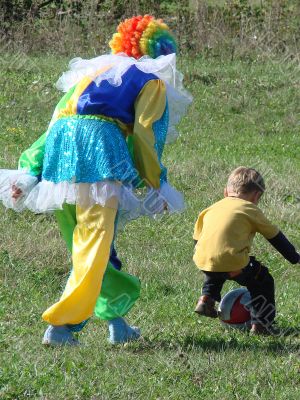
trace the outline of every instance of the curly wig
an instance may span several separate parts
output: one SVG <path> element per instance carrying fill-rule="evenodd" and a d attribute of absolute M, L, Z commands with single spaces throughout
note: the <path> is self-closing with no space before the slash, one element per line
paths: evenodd
<path fill-rule="evenodd" d="M 152 58 L 156 58 L 161 55 L 165 55 L 175 53 L 177 48 L 175 40 L 168 27 L 161 19 L 156 19 L 150 15 L 145 15 L 143 16 L 135 16 L 120 23 L 117 29 L 117 33 L 113 35 L 112 39 L 109 43 L 113 54 L 121 53 L 125 53 L 129 56 L 138 59 L 146 54 Z"/>

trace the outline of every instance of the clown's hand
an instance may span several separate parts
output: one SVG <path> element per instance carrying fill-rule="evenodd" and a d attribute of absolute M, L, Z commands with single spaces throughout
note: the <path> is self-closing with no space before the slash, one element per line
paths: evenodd
<path fill-rule="evenodd" d="M 160 188 L 156 190 L 152 188 L 149 190 L 147 195 L 143 202 L 143 215 L 152 215 L 163 214 L 167 212 L 170 214 L 183 211 L 185 207 L 184 200 L 182 194 L 179 192 L 166 182 L 163 182 Z"/>
<path fill-rule="evenodd" d="M 12 208 L 17 211 L 20 211 L 24 209 L 24 203 L 27 197 L 33 188 L 38 182 L 37 177 L 31 175 L 23 171 L 17 170 L 0 170 L 0 199 L 7 208 Z"/>
<path fill-rule="evenodd" d="M 151 215 L 162 214 L 167 211 L 168 211 L 168 204 L 165 198 L 161 195 L 160 190 L 150 189 L 146 197 L 143 202 L 143 214 L 147 215 Z"/>
<path fill-rule="evenodd" d="M 23 194 L 22 190 L 15 185 L 12 185 L 12 197 L 16 202 Z"/>
<path fill-rule="evenodd" d="M 16 176 L 14 180 L 13 176 L 10 180 L 11 182 L 11 187 L 12 197 L 16 200 L 23 196 L 27 196 L 32 189 L 38 182 L 38 178 L 27 173 L 23 173 Z"/>

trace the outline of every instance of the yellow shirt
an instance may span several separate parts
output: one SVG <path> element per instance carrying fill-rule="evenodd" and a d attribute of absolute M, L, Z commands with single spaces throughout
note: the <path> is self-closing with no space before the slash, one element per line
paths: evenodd
<path fill-rule="evenodd" d="M 231 197 L 227 197 L 201 212 L 195 225 L 194 234 L 194 239 L 198 241 L 195 249 L 195 253 L 193 259 L 195 263 L 202 271 L 225 272 L 235 271 L 245 267 L 249 262 L 249 254 L 255 233 L 259 232 L 267 239 L 271 239 L 279 233 L 279 229 L 268 220 L 257 206 L 251 202 L 239 198 Z"/>

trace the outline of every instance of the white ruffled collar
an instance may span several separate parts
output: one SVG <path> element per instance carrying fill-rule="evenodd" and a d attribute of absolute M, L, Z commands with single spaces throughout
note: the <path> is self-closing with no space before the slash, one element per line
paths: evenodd
<path fill-rule="evenodd" d="M 63 73 L 56 83 L 56 87 L 61 91 L 66 92 L 83 78 L 87 76 L 94 78 L 98 71 L 108 66 L 111 66 L 111 68 L 97 77 L 95 81 L 98 85 L 103 80 L 107 80 L 111 85 L 118 86 L 122 84 L 122 77 L 133 64 L 140 70 L 146 73 L 153 73 L 170 85 L 176 88 L 177 74 L 179 73 L 176 69 L 176 54 L 163 55 L 155 59 L 148 56 L 144 56 L 137 60 L 122 53 L 115 55 L 104 55 L 87 60 L 80 58 L 74 58 L 69 63 L 69 70 Z"/>
<path fill-rule="evenodd" d="M 69 70 L 63 73 L 56 83 L 56 87 L 61 91 L 66 92 L 72 87 L 85 77 L 92 77 L 98 86 L 103 80 L 107 80 L 112 86 L 120 86 L 122 83 L 122 77 L 133 64 L 140 70 L 146 73 L 151 73 L 155 75 L 166 83 L 169 108 L 169 127 L 168 142 L 172 141 L 178 136 L 176 126 L 184 115 L 186 114 L 188 105 L 192 102 L 192 95 L 183 88 L 183 76 L 181 72 L 176 69 L 176 54 L 163 55 L 154 59 L 148 56 L 144 56 L 139 59 L 132 58 L 123 53 L 115 55 L 104 55 L 87 60 L 80 58 L 75 58 L 70 61 L 69 66 Z M 108 70 L 99 75 L 99 70 L 103 69 L 108 66 L 112 66 Z"/>

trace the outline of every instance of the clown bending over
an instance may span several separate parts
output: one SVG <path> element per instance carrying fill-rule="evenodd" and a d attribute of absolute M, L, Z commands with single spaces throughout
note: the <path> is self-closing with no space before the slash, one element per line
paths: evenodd
<path fill-rule="evenodd" d="M 120 263 L 116 256 L 113 244 L 118 226 L 140 215 L 151 215 L 168 210 L 170 212 L 180 211 L 184 206 L 182 196 L 167 183 L 167 172 L 161 161 L 164 145 L 176 132 L 174 127 L 185 113 L 192 97 L 182 88 L 182 76 L 176 69 L 176 43 L 166 24 L 147 15 L 132 18 L 120 24 L 110 43 L 112 54 L 100 56 L 90 60 L 74 59 L 70 62 L 70 69 L 59 78 L 57 87 L 66 93 L 56 107 L 48 129 L 20 158 L 18 170 L 0 170 L 0 198 L 5 206 L 20 211 L 27 208 L 37 213 L 54 211 L 63 236 L 72 255 L 73 267 L 61 298 L 43 313 L 43 320 L 49 324 L 42 342 L 47 345 L 78 344 L 72 332 L 80 331 L 93 314 L 108 322 L 111 343 L 121 343 L 137 339 L 140 335 L 139 328 L 129 326 L 123 318 L 139 297 L 140 283 L 138 279 L 120 270 Z"/>

